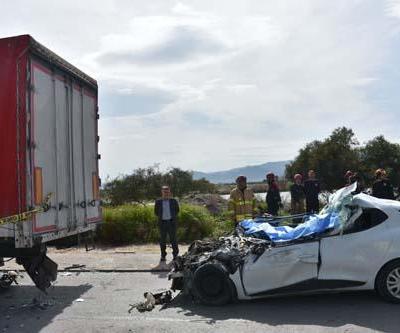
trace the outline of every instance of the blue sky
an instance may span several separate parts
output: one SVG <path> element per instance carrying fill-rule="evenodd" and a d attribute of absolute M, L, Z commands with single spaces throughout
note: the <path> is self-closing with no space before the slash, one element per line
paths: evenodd
<path fill-rule="evenodd" d="M 398 88 L 400 77 L 400 0 L 380 1 L 371 0 L 303 1 L 244 1 L 212 0 L 174 1 L 170 0 L 148 1 L 109 0 L 103 1 L 16 1 L 2 3 L 0 37 L 27 33 L 97 79 L 99 84 L 101 170 L 102 178 L 130 172 L 135 168 L 160 163 L 161 168 L 177 166 L 187 169 L 210 171 L 272 161 L 292 159 L 306 142 L 325 137 L 336 127 L 344 125 L 354 128 L 360 143 L 382 134 L 392 141 L 399 142 L 400 93 Z"/>

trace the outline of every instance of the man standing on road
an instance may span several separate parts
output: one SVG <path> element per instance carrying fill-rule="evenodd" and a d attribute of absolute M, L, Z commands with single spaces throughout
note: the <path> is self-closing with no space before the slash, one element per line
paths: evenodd
<path fill-rule="evenodd" d="M 169 239 L 173 250 L 173 259 L 177 259 L 176 258 L 179 252 L 176 235 L 177 225 L 177 216 L 179 212 L 179 205 L 176 199 L 172 198 L 172 195 L 169 186 L 162 186 L 161 192 L 162 198 L 156 200 L 154 210 L 156 216 L 158 217 L 160 233 L 160 243 L 161 257 L 160 261 L 165 263 L 167 254 L 166 251 L 166 239 L 168 233 Z"/>
<path fill-rule="evenodd" d="M 304 186 L 305 193 L 306 199 L 306 212 L 309 213 L 318 213 L 319 211 L 319 200 L 318 196 L 320 192 L 320 183 L 316 178 L 315 171 L 313 170 L 309 170 L 308 173 L 308 179 L 305 181 Z"/>
<path fill-rule="evenodd" d="M 390 182 L 387 178 L 386 175 L 386 171 L 383 169 L 377 169 L 375 172 L 375 176 L 376 180 L 373 184 L 372 191 L 372 196 L 379 198 L 385 199 L 389 199 L 393 200 L 395 199 L 394 194 L 393 187 Z"/>
<path fill-rule="evenodd" d="M 290 188 L 291 198 L 291 214 L 295 215 L 296 214 L 300 214 L 304 213 L 304 204 L 305 194 L 304 187 L 302 183 L 302 175 L 297 173 L 294 177 L 294 184 L 292 184 Z"/>
<path fill-rule="evenodd" d="M 247 178 L 244 176 L 239 176 L 236 180 L 236 187 L 231 191 L 230 195 L 229 204 L 229 208 L 228 208 L 232 218 L 236 225 L 245 219 L 252 219 L 255 215 L 255 198 L 252 190 L 247 188 Z"/>

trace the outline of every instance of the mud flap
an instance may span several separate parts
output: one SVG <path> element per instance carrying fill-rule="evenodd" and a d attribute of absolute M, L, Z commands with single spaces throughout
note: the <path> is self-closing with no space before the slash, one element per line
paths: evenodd
<path fill-rule="evenodd" d="M 22 264 L 28 274 L 37 287 L 44 292 L 45 292 L 47 288 L 51 286 L 51 282 L 55 281 L 57 278 L 57 273 L 58 265 L 44 254 L 38 256 L 33 258 L 19 258 L 19 263 Z"/>

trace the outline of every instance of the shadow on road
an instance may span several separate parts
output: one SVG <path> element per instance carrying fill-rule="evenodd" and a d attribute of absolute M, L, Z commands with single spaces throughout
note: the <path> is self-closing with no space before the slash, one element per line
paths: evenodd
<path fill-rule="evenodd" d="M 50 288 L 47 296 L 33 286 L 13 286 L 6 290 L 0 290 L 0 330 L 3 332 L 38 332 L 44 327 L 48 325 L 57 315 L 61 313 L 75 301 L 93 287 L 90 285 L 87 284 L 78 286 L 54 286 Z"/>
<path fill-rule="evenodd" d="M 320 326 L 327 328 L 339 328 L 346 325 L 353 325 L 363 328 L 385 332 L 400 332 L 400 305 L 387 303 L 378 298 L 373 292 L 359 292 L 355 293 L 304 296 L 273 298 L 261 300 L 239 302 L 219 307 L 210 307 L 192 302 L 190 298 L 179 294 L 168 307 L 175 307 L 183 316 L 194 317 L 202 316 L 210 325 L 220 321 L 234 319 L 252 321 L 273 326 L 288 325 Z"/>

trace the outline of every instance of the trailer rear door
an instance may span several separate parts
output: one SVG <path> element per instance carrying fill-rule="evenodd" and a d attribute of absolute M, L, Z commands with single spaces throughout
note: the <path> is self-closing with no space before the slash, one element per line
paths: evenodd
<path fill-rule="evenodd" d="M 33 218 L 33 233 L 39 233 L 49 231 L 57 230 L 57 210 L 53 208 L 57 206 L 57 159 L 56 152 L 57 136 L 56 129 L 55 96 L 55 90 L 53 78 L 51 71 L 46 67 L 36 62 L 32 62 L 31 79 L 32 79 L 31 106 L 31 121 L 33 142 L 32 157 L 34 170 L 33 177 L 34 200 L 36 205 L 40 205 L 46 195 L 51 193 L 50 206 L 53 207 L 46 212 L 37 214 Z"/>
<path fill-rule="evenodd" d="M 97 147 L 97 107 L 96 96 L 85 90 L 83 97 L 83 104 L 84 108 L 83 117 L 84 131 L 83 129 L 84 147 L 84 160 L 85 172 L 84 176 L 85 182 L 85 190 L 87 202 L 86 214 L 88 223 L 95 222 L 100 218 L 98 185 L 98 179 L 97 162 L 98 158 Z"/>

